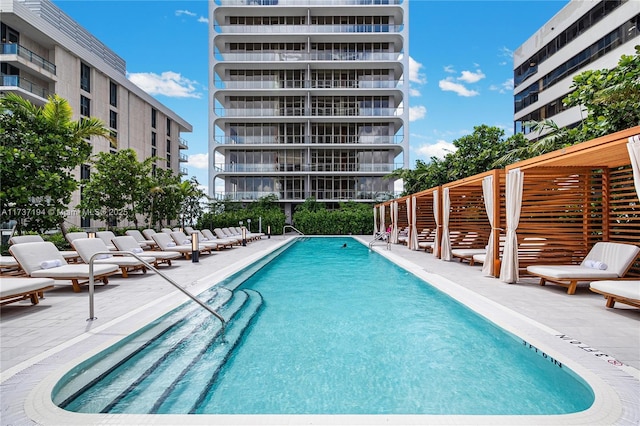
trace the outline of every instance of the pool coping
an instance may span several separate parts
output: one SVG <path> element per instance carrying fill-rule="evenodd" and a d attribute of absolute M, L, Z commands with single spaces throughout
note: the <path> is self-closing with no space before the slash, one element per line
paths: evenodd
<path fill-rule="evenodd" d="M 247 424 L 445 424 L 640 424 L 640 408 L 636 406 L 640 397 L 640 373 L 629 366 L 616 366 L 565 339 L 556 331 L 467 289 L 440 275 L 428 272 L 418 265 L 376 245 L 372 250 L 436 287 L 513 334 L 523 337 L 533 347 L 561 362 L 589 383 L 595 394 L 594 404 L 588 410 L 571 414 L 536 416 L 476 416 L 442 415 L 162 415 L 92 414 L 72 413 L 55 406 L 51 400 L 51 391 L 58 380 L 74 366 L 184 302 L 178 291 L 157 299 L 127 314 L 88 332 L 3 372 L 0 381 L 5 399 L 6 390 L 10 385 L 13 393 L 6 409 L 15 415 L 20 412 L 37 424 L 108 424 L 112 425 L 135 424 Z M 198 294 L 292 241 L 288 239 L 200 279 L 189 287 L 189 291 Z M 352 237 L 366 246 L 369 242 L 359 237 Z"/>

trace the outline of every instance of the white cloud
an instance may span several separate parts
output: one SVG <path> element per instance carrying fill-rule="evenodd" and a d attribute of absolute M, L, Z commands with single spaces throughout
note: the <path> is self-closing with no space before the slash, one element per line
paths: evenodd
<path fill-rule="evenodd" d="M 443 68 L 445 72 L 450 73 L 455 73 L 455 70 L 452 65 L 448 65 Z"/>
<path fill-rule="evenodd" d="M 462 71 L 461 76 L 456 79 L 463 81 L 467 83 L 475 83 L 486 77 L 484 73 L 482 73 L 482 71 L 478 69 L 475 73 L 471 71 Z"/>
<path fill-rule="evenodd" d="M 488 88 L 493 91 L 497 91 L 502 94 L 509 93 L 510 95 L 513 91 L 514 87 L 514 82 L 513 78 L 510 78 L 505 81 L 499 85 L 492 85 Z"/>
<path fill-rule="evenodd" d="M 207 169 L 209 164 L 208 165 L 208 160 L 209 156 L 208 153 L 200 153 L 198 154 L 193 154 L 188 156 L 188 166 L 198 169 Z"/>
<path fill-rule="evenodd" d="M 443 140 L 439 140 L 433 144 L 428 144 L 419 146 L 416 150 L 418 154 L 427 158 L 435 157 L 441 159 L 443 159 L 446 154 L 457 151 L 457 148 L 451 143 L 447 142 Z"/>
<path fill-rule="evenodd" d="M 409 112 L 409 121 L 411 122 L 422 119 L 426 116 L 427 110 L 425 106 L 419 105 L 418 106 L 410 107 Z"/>
<path fill-rule="evenodd" d="M 188 79 L 177 73 L 171 71 L 167 71 L 159 75 L 155 73 L 128 73 L 128 79 L 145 91 L 152 95 L 162 95 L 170 97 L 183 98 L 200 98 L 201 94 L 196 91 L 197 82 Z"/>
<path fill-rule="evenodd" d="M 479 92 L 467 88 L 463 85 L 455 82 L 450 79 L 440 80 L 439 85 L 440 89 L 444 91 L 451 91 L 458 94 L 460 96 L 467 97 L 471 97 L 479 95 Z"/>
<path fill-rule="evenodd" d="M 197 19 L 197 22 L 203 23 L 207 23 L 208 25 L 209 19 L 207 17 L 201 16 Z"/>
<path fill-rule="evenodd" d="M 176 10 L 175 13 L 176 16 L 180 16 L 184 15 L 188 16 L 193 17 L 197 16 L 197 14 L 188 10 Z"/>
<path fill-rule="evenodd" d="M 413 83 L 424 84 L 427 82 L 426 75 L 421 72 L 423 65 L 411 57 L 409 57 L 409 80 Z"/>
<path fill-rule="evenodd" d="M 421 96 L 421 94 L 420 90 L 413 88 L 409 88 L 409 95 L 412 96 L 417 97 Z"/>

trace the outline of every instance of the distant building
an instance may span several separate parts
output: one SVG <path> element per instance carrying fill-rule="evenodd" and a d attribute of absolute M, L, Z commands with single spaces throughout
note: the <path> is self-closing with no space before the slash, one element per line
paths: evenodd
<path fill-rule="evenodd" d="M 397 168 L 409 168 L 408 43 L 408 0 L 217 0 L 210 3 L 210 141 L 210 195 L 220 199 L 251 201 L 272 194 L 276 196 L 289 219 L 294 206 L 312 197 L 331 206 L 343 201 L 374 202 L 394 196 L 394 181 L 383 178 Z M 224 187 L 223 193 L 215 193 L 217 187 Z"/>
<path fill-rule="evenodd" d="M 117 147 L 102 138 L 92 139 L 93 154 L 121 149 L 133 148 L 141 161 L 152 156 L 158 156 L 155 167 L 172 170 L 177 174 L 186 174 L 187 170 L 182 166 L 188 157 L 181 152 L 189 147 L 180 133 L 192 131 L 192 126 L 182 118 L 126 78 L 126 62 L 48 0 L 0 0 L 0 93 L 13 92 L 29 100 L 36 105 L 45 105 L 48 95 L 57 94 L 68 101 L 74 112 L 74 120 L 88 115 L 101 119 L 111 130 L 117 141 Z M 71 214 L 68 225 L 88 227 L 95 226 L 89 219 Z M 91 173 L 89 165 L 83 165 L 77 171 L 77 179 L 87 179 Z M 79 190 L 74 196 L 70 209 L 74 209 L 80 200 Z"/>
<path fill-rule="evenodd" d="M 524 133 L 528 139 L 534 140 L 540 136 L 525 124 L 529 121 L 541 121 L 549 118 L 562 128 L 578 126 L 587 111 L 580 107 L 565 108 L 561 100 L 572 91 L 571 87 L 574 76 L 586 70 L 605 69 L 614 68 L 622 55 L 635 55 L 634 45 L 639 44 L 640 0 L 572 0 L 521 46 L 514 53 L 514 133 Z"/>

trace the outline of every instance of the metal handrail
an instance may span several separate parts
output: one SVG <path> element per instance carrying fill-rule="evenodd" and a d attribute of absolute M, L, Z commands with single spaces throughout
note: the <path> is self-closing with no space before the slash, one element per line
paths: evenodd
<path fill-rule="evenodd" d="M 390 234 L 386 232 L 377 232 L 374 236 L 374 240 L 372 240 L 369 244 L 369 248 L 372 248 L 373 244 L 377 241 L 385 240 L 383 241 L 385 241 L 387 245 L 387 249 L 390 249 Z"/>
<path fill-rule="evenodd" d="M 126 256 L 132 256 L 140 261 L 147 267 L 155 272 L 191 299 L 209 312 L 221 321 L 221 332 L 222 340 L 224 341 L 226 323 L 223 317 L 218 313 L 197 298 L 177 283 L 149 263 L 143 258 L 132 252 L 126 251 L 101 251 L 93 254 L 90 259 L 89 264 L 89 292 L 90 316 L 86 321 L 92 321 L 98 318 L 94 314 L 94 289 L 95 285 L 94 274 L 94 261 L 97 256 L 107 254 L 112 255 L 116 254 Z"/>
<path fill-rule="evenodd" d="M 305 234 L 294 227 L 295 226 L 289 225 L 285 225 L 283 228 L 283 237 L 285 234 L 285 232 L 287 228 L 290 228 L 297 232 L 297 233 L 301 235 L 305 235 Z"/>

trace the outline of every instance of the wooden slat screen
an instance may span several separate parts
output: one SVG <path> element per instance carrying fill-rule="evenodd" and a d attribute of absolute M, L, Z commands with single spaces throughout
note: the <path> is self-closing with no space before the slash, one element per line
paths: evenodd
<path fill-rule="evenodd" d="M 633 175 L 631 167 L 626 167 L 609 170 L 609 207 L 607 216 L 608 222 L 608 241 L 629 243 L 640 245 L 640 203 L 633 182 Z M 637 261 L 627 275 L 635 277 L 640 276 L 640 262 Z"/>
<path fill-rule="evenodd" d="M 452 240 L 452 248 L 464 247 L 467 248 L 482 248 L 486 246 L 491 229 L 490 223 L 485 209 L 482 185 L 457 186 L 449 189 L 450 206 L 449 219 L 449 232 L 458 231 L 460 237 Z M 463 242 L 464 236 L 470 233 L 478 233 L 478 238 L 473 241 L 468 240 Z"/>

